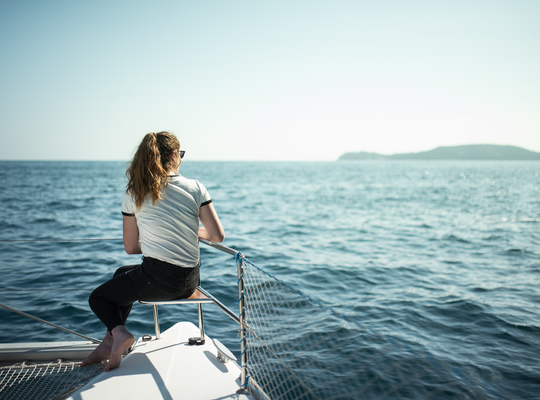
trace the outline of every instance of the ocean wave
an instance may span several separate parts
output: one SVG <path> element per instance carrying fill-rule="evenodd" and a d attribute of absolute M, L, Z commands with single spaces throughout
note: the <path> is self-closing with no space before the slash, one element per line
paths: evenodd
<path fill-rule="evenodd" d="M 521 258 L 532 258 L 536 259 L 540 256 L 534 252 L 526 249 L 520 248 L 510 248 L 503 251 L 502 255 L 511 257 L 515 257 L 517 256 Z"/>
<path fill-rule="evenodd" d="M 530 218 L 521 218 L 520 217 L 519 222 L 531 223 L 535 223 L 540 222 L 540 218 L 534 217 Z"/>
<path fill-rule="evenodd" d="M 443 240 L 460 243 L 467 244 L 471 243 L 470 241 L 457 235 L 453 234 L 448 234 L 444 236 L 443 235 Z"/>

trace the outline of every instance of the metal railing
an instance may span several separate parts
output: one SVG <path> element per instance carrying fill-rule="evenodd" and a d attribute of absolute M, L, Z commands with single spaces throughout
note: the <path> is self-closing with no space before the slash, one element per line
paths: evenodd
<path fill-rule="evenodd" d="M 237 263 L 238 287 L 238 293 L 239 315 L 237 316 L 228 308 L 212 296 L 215 304 L 240 325 L 240 349 L 241 353 L 240 360 L 241 375 L 240 380 L 242 392 L 246 390 L 248 385 L 247 378 L 247 329 L 245 309 L 246 308 L 245 301 L 244 268 L 244 256 L 240 252 L 225 246 L 202 239 L 199 242 L 234 256 Z M 200 290 L 203 294 L 210 295 L 204 289 Z"/>

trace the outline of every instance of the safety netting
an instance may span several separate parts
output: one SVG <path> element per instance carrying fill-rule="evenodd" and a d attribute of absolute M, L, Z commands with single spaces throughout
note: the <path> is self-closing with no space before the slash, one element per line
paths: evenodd
<path fill-rule="evenodd" d="M 320 399 L 328 400 L 337 399 L 491 399 L 512 398 L 505 395 L 493 384 L 498 377 L 486 377 L 474 366 L 455 365 L 441 354 L 435 355 L 420 344 L 387 334 L 381 334 L 294 288 L 255 265 L 243 257 L 237 257 L 237 262 L 243 262 L 243 272 L 245 304 L 245 319 L 247 338 L 247 385 L 255 395 L 264 399 L 299 399 L 303 400 Z"/>
<path fill-rule="evenodd" d="M 103 369 L 101 365 L 89 365 L 84 367 L 80 367 L 80 362 L 65 362 L 60 360 L 55 362 L 45 363 L 37 363 L 35 364 L 24 362 L 13 365 L 0 366 L 0 399 L 4 400 L 15 400 L 19 399 L 24 400 L 33 399 L 48 400 L 64 398 L 87 382 L 93 377 L 100 373 Z"/>

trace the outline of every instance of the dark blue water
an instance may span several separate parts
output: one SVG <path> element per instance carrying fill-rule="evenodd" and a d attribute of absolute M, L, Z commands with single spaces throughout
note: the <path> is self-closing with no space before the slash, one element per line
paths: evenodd
<path fill-rule="evenodd" d="M 253 263 L 366 327 L 371 332 L 422 348 L 430 357 L 419 356 L 416 365 L 424 371 L 441 363 L 457 370 L 476 369 L 481 379 L 441 383 L 425 382 L 422 396 L 411 394 L 410 398 L 540 398 L 540 162 L 439 162 L 405 161 L 401 162 L 325 162 L 317 163 L 183 162 L 180 173 L 206 184 L 228 235 L 224 244 L 243 252 Z M 85 240 L 121 238 L 121 200 L 124 188 L 124 162 L 0 162 L 0 302 L 86 335 L 101 337 L 105 331 L 86 304 L 89 291 L 109 277 L 118 266 L 137 263 L 141 257 L 124 254 L 121 240 Z M 203 249 L 203 285 L 234 310 L 236 306 L 236 265 L 230 257 L 210 249 Z M 0 342 L 78 340 L 76 337 L 0 309 Z M 218 311 L 208 310 L 205 323 L 208 333 L 235 349 L 236 327 Z M 128 327 L 137 335 L 153 333 L 151 307 L 135 306 Z M 196 320 L 196 311 L 189 309 L 161 310 L 162 330 L 180 319 Z M 398 385 L 404 374 L 415 377 L 415 370 L 400 371 L 397 361 L 386 375 L 388 380 L 381 392 Z M 377 352 L 380 344 L 365 342 L 362 351 Z M 405 355 L 398 346 L 386 355 L 391 358 Z M 6 240 L 85 239 L 71 242 Z M 404 398 L 397 389 L 387 398 Z M 354 354 L 355 346 L 339 351 Z"/>

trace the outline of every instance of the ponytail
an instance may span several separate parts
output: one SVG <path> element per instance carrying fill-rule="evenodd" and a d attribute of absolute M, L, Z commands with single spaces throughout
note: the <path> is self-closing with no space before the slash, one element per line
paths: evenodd
<path fill-rule="evenodd" d="M 168 184 L 168 175 L 170 171 L 174 166 L 174 162 L 172 156 L 174 152 L 180 150 L 180 144 L 177 138 L 172 134 L 168 132 L 161 132 L 157 133 L 150 133 L 145 136 L 137 149 L 135 154 L 126 172 L 128 183 L 126 191 L 134 198 L 137 210 L 141 207 L 144 201 L 150 196 L 153 205 L 162 198 L 162 191 Z"/>

